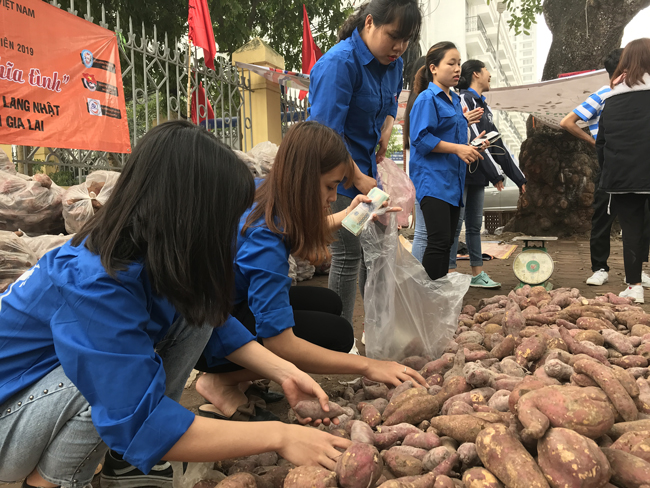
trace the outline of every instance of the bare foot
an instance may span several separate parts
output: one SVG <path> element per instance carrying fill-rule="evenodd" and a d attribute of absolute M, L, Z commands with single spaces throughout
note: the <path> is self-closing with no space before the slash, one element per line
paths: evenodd
<path fill-rule="evenodd" d="M 196 388 L 197 392 L 218 409 L 227 417 L 233 416 L 239 406 L 245 404 L 249 401 L 245 394 L 240 389 L 239 383 L 232 384 L 226 384 L 221 376 L 222 375 L 207 373 L 200 376 L 196 384 Z"/>

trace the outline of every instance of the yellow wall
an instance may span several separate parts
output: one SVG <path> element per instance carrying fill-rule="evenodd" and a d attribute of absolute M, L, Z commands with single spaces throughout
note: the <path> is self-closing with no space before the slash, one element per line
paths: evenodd
<path fill-rule="evenodd" d="M 256 74 L 251 73 L 251 89 L 252 142 L 247 140 L 247 147 L 241 148 L 245 153 L 255 145 L 265 141 L 269 141 L 279 145 L 282 139 L 281 118 L 280 114 L 281 106 L 280 86 Z M 284 69 L 284 59 L 275 51 L 259 38 L 255 38 L 232 54 L 232 63 L 239 62 Z"/>

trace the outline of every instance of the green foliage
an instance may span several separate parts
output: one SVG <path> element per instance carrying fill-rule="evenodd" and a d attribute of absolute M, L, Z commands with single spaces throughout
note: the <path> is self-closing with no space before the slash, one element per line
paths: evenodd
<path fill-rule="evenodd" d="M 535 16 L 542 13 L 543 0 L 523 0 L 519 1 L 515 0 L 504 0 L 507 10 L 510 12 L 511 16 L 508 22 L 510 29 L 514 29 L 516 36 L 522 33 L 529 34 L 529 30 L 532 24 L 536 22 Z M 487 0 L 489 5 L 491 0 Z"/>
<path fill-rule="evenodd" d="M 389 141 L 386 153 L 386 157 L 392 159 L 393 154 L 398 153 L 403 153 L 403 140 L 401 131 L 398 130 L 398 128 L 394 126 Z"/>
<path fill-rule="evenodd" d="M 260 37 L 266 41 L 278 52 L 285 57 L 286 69 L 299 70 L 301 66 L 302 32 L 302 4 L 306 5 L 316 43 L 324 53 L 335 43 L 337 30 L 352 11 L 347 0 L 207 0 L 210 11 L 217 48 L 220 53 L 230 54 L 256 36 Z M 143 21 L 149 35 L 152 36 L 153 25 L 157 26 L 158 40 L 164 40 L 164 33 L 168 34 L 169 42 L 183 38 L 187 33 L 188 0 L 159 0 L 147 2 L 130 0 L 91 0 L 91 10 L 94 17 L 99 17 L 103 2 L 107 10 L 107 22 L 111 28 L 115 28 L 118 12 L 122 30 L 128 32 L 128 18 L 132 18 L 134 31 L 141 32 Z"/>

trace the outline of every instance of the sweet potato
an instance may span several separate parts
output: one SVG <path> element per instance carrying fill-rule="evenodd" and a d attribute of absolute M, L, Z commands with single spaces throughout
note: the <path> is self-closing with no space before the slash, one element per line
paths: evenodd
<path fill-rule="evenodd" d="M 336 474 L 338 477 L 338 482 L 341 488 L 366 488 L 374 485 L 381 475 L 383 468 L 383 461 L 376 448 L 366 444 L 354 443 L 339 457 L 336 467 Z"/>
<path fill-rule="evenodd" d="M 470 442 L 461 444 L 457 450 L 458 455 L 462 465 L 462 470 L 465 470 L 480 464 L 475 444 Z"/>
<path fill-rule="evenodd" d="M 460 461 L 459 456 L 457 452 L 453 452 L 453 453 L 434 468 L 433 472 L 437 477 L 443 476 L 447 476 L 451 475 L 453 470 L 459 465 Z"/>
<path fill-rule="evenodd" d="M 356 442 L 374 445 L 375 439 L 372 429 L 369 425 L 362 421 L 354 421 L 350 433 L 350 437 L 351 441 Z"/>
<path fill-rule="evenodd" d="M 357 409 L 361 412 L 363 408 L 367 405 L 371 405 L 375 407 L 380 413 L 380 415 L 384 411 L 388 404 L 388 400 L 381 398 L 377 399 L 371 400 L 365 400 L 357 404 Z"/>
<path fill-rule="evenodd" d="M 321 407 L 319 402 L 311 400 L 303 400 L 294 406 L 294 411 L 302 418 L 311 418 L 312 420 L 330 418 L 335 418 L 345 413 L 342 407 L 334 402 L 328 402 L 329 412 L 325 412 Z"/>
<path fill-rule="evenodd" d="M 395 446 L 389 449 L 391 452 L 399 454 L 412 456 L 421 461 L 424 458 L 428 451 L 427 450 L 411 446 L 407 446 L 401 445 L 403 446 Z"/>
<path fill-rule="evenodd" d="M 604 335 L 594 330 L 576 330 L 577 333 L 573 336 L 576 341 L 589 341 L 599 346 L 604 346 L 605 342 Z M 609 331 L 615 333 L 615 331 Z"/>
<path fill-rule="evenodd" d="M 569 350 L 573 354 L 585 354 L 595 359 L 604 364 L 609 364 L 606 356 L 587 347 L 585 343 L 576 341 L 570 334 L 565 327 L 560 327 L 560 333 L 562 338 L 566 344 Z"/>
<path fill-rule="evenodd" d="M 382 419 L 380 413 L 374 406 L 370 404 L 366 404 L 361 412 L 361 420 L 366 423 L 372 428 L 373 428 L 380 424 Z"/>
<path fill-rule="evenodd" d="M 402 364 L 417 371 L 423 368 L 428 361 L 428 359 L 424 357 L 420 356 L 409 356 L 399 362 Z"/>
<path fill-rule="evenodd" d="M 284 488 L 333 488 L 337 487 L 337 478 L 336 473 L 321 467 L 311 466 L 300 466 L 291 470 L 287 475 L 284 482 Z M 255 488 L 254 484 L 251 488 Z"/>
<path fill-rule="evenodd" d="M 590 317 L 586 317 L 582 316 L 576 320 L 576 324 L 580 329 L 589 330 L 593 330 L 600 331 L 598 330 L 608 329 L 607 324 L 602 320 L 598 318 Z"/>
<path fill-rule="evenodd" d="M 638 397 L 634 399 L 636 405 L 639 412 L 642 413 L 650 414 L 650 385 L 646 379 L 642 377 L 636 378 L 637 387 L 639 391 Z"/>
<path fill-rule="evenodd" d="M 227 477 L 217 484 L 216 487 L 221 488 L 257 488 L 256 480 L 253 474 L 249 473 L 240 472 Z M 330 484 L 318 485 L 318 488 L 335 487 L 335 474 L 334 477 L 334 484 Z M 302 488 L 308 485 L 293 485 L 286 488 Z"/>
<path fill-rule="evenodd" d="M 601 448 L 611 465 L 612 475 L 611 479 L 613 484 L 627 488 L 640 488 L 643 484 L 647 484 L 650 479 L 650 463 L 647 462 L 631 454 L 619 450 L 608 448 Z"/>
<path fill-rule="evenodd" d="M 434 488 L 456 488 L 456 486 L 454 482 L 454 480 L 449 477 L 444 475 L 439 475 L 441 476 L 437 476 L 434 484 Z"/>
<path fill-rule="evenodd" d="M 502 375 L 496 379 L 494 383 L 494 388 L 498 390 L 507 390 L 512 391 L 521 383 L 523 379 L 518 377 L 514 377 L 507 375 Z"/>
<path fill-rule="evenodd" d="M 611 369 L 590 360 L 582 360 L 575 363 L 574 368 L 576 372 L 588 375 L 599 385 L 606 394 L 616 409 L 626 421 L 632 421 L 637 419 L 638 411 L 632 399 L 625 389 L 617 379 Z"/>
<path fill-rule="evenodd" d="M 423 432 L 415 434 L 408 434 L 404 439 L 402 446 L 411 446 L 427 450 L 430 450 L 441 445 L 439 437 L 435 433 L 431 432 Z"/>
<path fill-rule="evenodd" d="M 439 405 L 443 405 L 448 399 L 455 395 L 463 393 L 472 390 L 471 386 L 467 384 L 466 380 L 462 376 L 458 376 L 445 381 L 442 388 L 439 393 L 434 396 L 439 403 Z"/>
<path fill-rule="evenodd" d="M 547 481 L 533 458 L 524 447 L 508 430 L 503 424 L 494 424 L 487 427 L 479 433 L 476 439 L 477 452 L 484 466 L 493 473 L 509 488 L 549 488 Z"/>
<path fill-rule="evenodd" d="M 420 371 L 420 373 L 424 378 L 428 378 L 431 374 L 443 374 L 453 366 L 455 355 L 447 353 L 440 358 L 436 360 L 428 362 Z"/>
<path fill-rule="evenodd" d="M 557 379 L 561 381 L 568 381 L 574 372 L 573 368 L 567 364 L 557 359 L 552 360 L 548 361 L 544 364 L 544 370 L 548 376 Z"/>
<path fill-rule="evenodd" d="M 607 397 L 602 390 L 592 387 L 583 388 L 565 385 L 566 386 L 549 386 L 527 393 L 521 397 L 517 403 L 516 408 L 518 418 L 525 428 L 521 433 L 523 439 L 540 439 L 550 426 L 567 428 L 573 430 L 586 437 L 597 438 L 609 431 L 614 424 L 615 413 Z"/>
<path fill-rule="evenodd" d="M 474 442 L 479 432 L 489 426 L 490 422 L 484 420 L 474 415 L 465 415 L 443 416 L 435 417 L 431 419 L 431 426 L 440 434 L 451 437 L 460 442 Z"/>
<path fill-rule="evenodd" d="M 262 479 L 264 487 L 273 488 L 282 488 L 287 475 L 292 468 L 291 466 L 287 465 L 281 466 L 262 466 L 255 469 L 253 473 L 257 475 Z M 262 488 L 258 481 L 258 488 Z"/>
<path fill-rule="evenodd" d="M 520 383 L 511 393 L 509 399 L 509 408 L 512 413 L 516 413 L 515 407 L 520 398 L 527 393 L 531 391 L 543 388 L 546 386 L 550 386 L 560 384 L 555 380 L 551 380 L 529 376 L 526 376 Z"/>
<path fill-rule="evenodd" d="M 427 395 L 414 396 L 408 399 L 400 405 L 398 409 L 384 420 L 384 425 L 389 426 L 404 423 L 418 424 L 422 421 L 431 417 L 437 413 L 440 407 L 439 400 L 435 396 Z"/>
<path fill-rule="evenodd" d="M 602 336 L 607 344 L 609 344 L 622 354 L 624 355 L 635 354 L 635 348 L 632 344 L 629 338 L 618 332 L 613 330 L 606 329 L 601 331 Z"/>
<path fill-rule="evenodd" d="M 418 459 L 412 456 L 388 450 L 382 453 L 384 462 L 392 474 L 397 478 L 405 476 L 414 476 L 422 474 L 423 466 L 422 462 Z"/>
<path fill-rule="evenodd" d="M 649 363 L 645 357 L 637 355 L 630 355 L 620 358 L 612 358 L 608 361 L 611 363 L 626 369 L 636 367 L 647 367 Z"/>
<path fill-rule="evenodd" d="M 465 364 L 465 355 L 464 348 L 461 347 L 457 352 L 454 359 L 453 367 L 447 371 L 444 375 L 444 379 L 447 380 L 457 376 L 462 376 L 463 372 L 463 368 Z"/>
<path fill-rule="evenodd" d="M 515 300 L 509 298 L 502 324 L 505 336 L 512 334 L 516 338 L 521 330 L 526 326 L 526 320 L 521 311 L 521 308 Z"/>
<path fill-rule="evenodd" d="M 650 333 L 650 326 L 642 324 L 636 324 L 631 327 L 627 327 L 631 330 L 631 336 L 639 337 L 643 337 L 646 334 Z"/>
<path fill-rule="evenodd" d="M 609 446 L 613 449 L 621 450 L 625 452 L 632 453 L 633 448 L 638 445 L 650 439 L 650 431 L 634 431 L 625 433 Z M 634 455 L 636 455 L 647 461 L 649 460 L 643 456 L 639 456 L 638 453 Z"/>
<path fill-rule="evenodd" d="M 399 434 L 395 431 L 390 432 L 378 432 L 374 434 L 374 444 L 377 449 L 381 451 L 388 449 L 394 445 L 399 441 Z"/>
<path fill-rule="evenodd" d="M 508 402 L 511 392 L 507 390 L 499 390 L 493 395 L 488 402 L 488 406 L 500 412 L 505 412 L 509 411 L 509 407 Z"/>
<path fill-rule="evenodd" d="M 611 476 L 609 462 L 595 442 L 571 430 L 562 428 L 550 428 L 538 442 L 538 465 L 552 487 L 567 486 L 577 486 L 587 488 L 599 488 L 608 482 Z"/>
<path fill-rule="evenodd" d="M 443 384 L 444 380 L 443 376 L 439 374 L 434 374 L 426 378 L 427 387 L 429 387 L 429 389 L 434 386 L 440 386 Z"/>
<path fill-rule="evenodd" d="M 364 381 L 363 386 L 364 393 L 366 399 L 370 399 L 385 398 L 388 392 L 388 388 L 385 384 L 381 383 L 375 383 L 367 386 Z"/>
<path fill-rule="evenodd" d="M 491 349 L 491 355 L 496 358 L 500 360 L 514 353 L 515 345 L 515 339 L 513 335 L 507 335 L 501 342 Z"/>
<path fill-rule="evenodd" d="M 465 488 L 503 488 L 503 485 L 487 468 L 477 467 L 468 470 L 463 473 L 462 481 L 463 481 Z"/>
<path fill-rule="evenodd" d="M 443 446 L 439 446 L 432 449 L 425 455 L 422 461 L 424 469 L 428 471 L 433 471 L 435 468 L 452 454 L 450 450 Z"/>
<path fill-rule="evenodd" d="M 607 434 L 613 439 L 616 440 L 624 434 L 629 432 L 650 431 L 650 419 L 643 419 L 641 420 L 633 421 L 616 423 L 610 430 Z"/>
<path fill-rule="evenodd" d="M 488 386 L 494 381 L 496 374 L 492 371 L 485 368 L 479 363 L 472 362 L 465 365 L 463 369 L 463 375 L 468 384 L 476 388 L 480 388 Z"/>
<path fill-rule="evenodd" d="M 403 440 L 407 435 L 412 433 L 416 434 L 420 434 L 421 432 L 418 428 L 413 425 L 406 423 L 400 423 L 402 424 L 392 425 L 393 426 L 382 425 L 377 427 L 377 433 L 384 433 L 395 432 L 398 436 L 398 440 Z"/>
<path fill-rule="evenodd" d="M 504 358 L 500 364 L 500 368 L 503 373 L 511 376 L 523 378 L 526 374 L 526 372 L 521 365 L 517 362 L 509 358 Z"/>

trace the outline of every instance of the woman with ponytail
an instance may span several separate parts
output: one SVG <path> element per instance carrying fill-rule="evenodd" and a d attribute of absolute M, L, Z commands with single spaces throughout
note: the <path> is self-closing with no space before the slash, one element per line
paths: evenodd
<path fill-rule="evenodd" d="M 391 134 L 402 85 L 403 62 L 401 57 L 410 42 L 419 38 L 421 15 L 417 0 L 371 0 L 362 5 L 344 24 L 339 33 L 339 42 L 319 59 L 312 69 L 310 76 L 310 120 L 315 120 L 335 130 L 343 139 L 355 163 L 351 187 L 346 180 L 337 187 L 338 199 L 330 206 L 333 213 L 345 210 L 357 195 L 366 194 L 375 186 L 376 164 L 384 157 Z M 358 278 L 362 294 L 365 282 L 365 267 L 359 238 L 342 229 L 338 231 L 331 246 L 332 262 L 329 278 L 329 287 L 341 297 L 343 304 L 342 316 L 352 323 Z"/>
<path fill-rule="evenodd" d="M 422 263 L 430 278 L 434 280 L 447 275 L 450 252 L 462 204 L 466 166 L 483 158 L 479 150 L 468 145 L 467 129 L 468 123 L 464 115 L 459 96 L 450 89 L 457 85 L 461 74 L 460 53 L 452 42 L 441 42 L 434 45 L 427 53 L 424 66 L 416 74 L 414 89 L 417 97 L 412 106 L 407 108 L 406 116 L 411 142 L 411 154 L 410 175 L 416 188 L 416 194 L 427 231 L 427 243 L 422 259 Z"/>
<path fill-rule="evenodd" d="M 500 192 L 504 187 L 504 173 L 525 192 L 526 178 L 513 160 L 509 151 L 502 140 L 498 140 L 485 153 L 485 159 L 478 164 L 467 167 L 463 203 L 450 255 L 449 270 L 456 270 L 456 255 L 461 230 L 464 220 L 466 229 L 466 241 L 469 252 L 472 275 L 471 287 L 483 288 L 500 288 L 500 283 L 494 282 L 483 270 L 482 254 L 480 233 L 482 225 L 484 194 L 484 188 L 491 182 Z M 483 93 L 490 90 L 491 75 L 481 60 L 469 60 L 462 64 L 461 76 L 457 87 L 460 91 L 461 105 L 468 110 L 481 109 L 482 115 L 481 120 L 470 128 L 470 140 L 476 139 L 482 131 L 488 132 L 499 131 L 493 122 L 493 115 Z"/>

